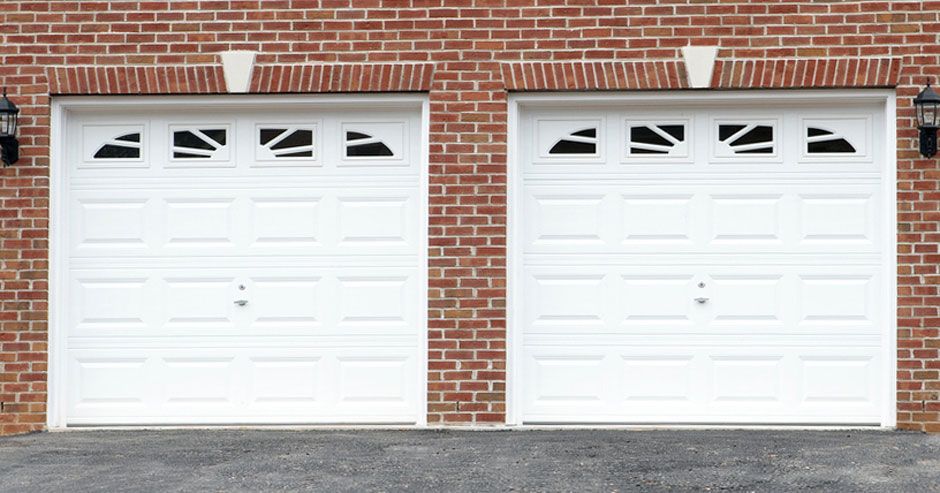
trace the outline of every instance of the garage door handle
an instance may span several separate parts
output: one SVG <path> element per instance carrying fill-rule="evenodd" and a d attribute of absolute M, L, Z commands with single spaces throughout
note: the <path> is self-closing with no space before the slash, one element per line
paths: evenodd
<path fill-rule="evenodd" d="M 248 300 L 247 300 L 241 299 L 243 300 L 237 300 L 233 303 L 239 306 L 245 306 L 248 302 Z"/>
<path fill-rule="evenodd" d="M 698 297 L 694 299 L 694 300 L 699 303 L 702 304 L 706 303 L 709 299 L 710 298 L 704 297 Z"/>

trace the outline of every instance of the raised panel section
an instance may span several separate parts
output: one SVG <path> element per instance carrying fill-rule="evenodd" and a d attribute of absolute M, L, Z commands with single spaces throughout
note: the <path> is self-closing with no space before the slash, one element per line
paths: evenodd
<path fill-rule="evenodd" d="M 713 294 L 714 314 L 713 325 L 722 325 L 741 326 L 753 328 L 770 326 L 779 327 L 784 326 L 783 297 L 788 293 L 782 282 L 782 276 L 774 275 L 720 275 L 713 277 Z"/>
<path fill-rule="evenodd" d="M 743 357 L 712 357 L 713 374 L 712 393 L 714 401 L 727 402 L 774 401 L 781 400 L 782 381 L 781 362 L 779 357 L 759 357 L 753 358 Z"/>
<path fill-rule="evenodd" d="M 538 403 L 549 403 L 556 404 L 562 402 L 566 405 L 589 406 L 602 406 L 605 395 L 605 368 L 602 364 L 603 356 L 586 355 L 582 356 L 536 356 L 531 363 L 534 371 L 530 372 L 534 380 L 529 383 L 533 388 L 532 400 Z"/>
<path fill-rule="evenodd" d="M 874 227 L 873 223 L 874 217 L 872 213 L 873 199 L 870 195 L 842 196 L 803 195 L 802 200 L 801 220 L 802 224 L 802 241 L 807 244 L 816 244 L 821 243 L 836 244 L 857 243 L 870 244 L 874 243 L 873 233 Z"/>
<path fill-rule="evenodd" d="M 719 243 L 743 242 L 747 243 L 758 242 L 782 242 L 780 195 L 770 196 L 744 196 L 716 195 L 711 197 L 713 214 L 712 220 L 713 242 Z"/>
<path fill-rule="evenodd" d="M 77 357 L 70 361 L 70 374 L 75 376 L 74 385 L 69 391 L 75 396 L 70 400 L 73 406 L 80 408 L 135 407 L 143 407 L 147 398 L 146 388 L 147 376 L 145 365 L 146 359 L 141 357 Z"/>
<path fill-rule="evenodd" d="M 800 358 L 802 369 L 802 401 L 811 404 L 835 404 L 850 405 L 867 404 L 871 402 L 874 389 L 872 383 L 878 380 L 873 359 L 869 356 L 805 356 Z"/>
<path fill-rule="evenodd" d="M 73 309 L 73 318 L 76 332 L 80 333 L 88 331 L 103 330 L 118 331 L 126 335 L 140 332 L 148 328 L 148 324 L 145 320 L 149 311 L 149 292 L 146 278 L 80 279 L 73 281 L 72 287 L 74 296 Z"/>
<path fill-rule="evenodd" d="M 324 310 L 320 293 L 320 279 L 315 277 L 304 278 L 288 277 L 260 277 L 254 279 L 248 292 L 239 294 L 246 298 L 250 298 L 254 317 L 252 327 L 258 329 L 284 328 L 291 329 L 299 329 L 309 333 L 321 326 Z"/>
<path fill-rule="evenodd" d="M 693 373 L 692 358 L 689 356 L 659 357 L 651 355 L 647 357 L 629 356 L 623 357 L 622 392 L 626 400 L 630 401 L 653 402 L 679 402 L 691 400 L 691 394 L 693 386 Z"/>
<path fill-rule="evenodd" d="M 806 275 L 800 277 L 800 322 L 805 325 L 868 325 L 872 323 L 871 311 L 874 300 L 872 295 L 874 280 L 871 276 L 845 275 L 821 276 Z"/>
<path fill-rule="evenodd" d="M 338 224 L 341 245 L 357 247 L 370 246 L 400 246 L 409 242 L 410 232 L 409 214 L 411 210 L 411 201 L 406 197 L 340 197 Z"/>
<path fill-rule="evenodd" d="M 604 285 L 602 276 L 558 276 L 538 275 L 533 277 L 530 283 L 532 296 L 530 310 L 533 318 L 532 327 L 560 325 L 572 327 L 576 331 L 604 325 Z"/>
<path fill-rule="evenodd" d="M 602 224 L 604 220 L 602 205 L 603 196 L 599 195 L 589 196 L 535 196 L 532 211 L 535 217 L 534 223 L 535 227 L 534 240 L 535 244 L 597 244 L 602 243 L 601 235 Z"/>
<path fill-rule="evenodd" d="M 231 358 L 167 358 L 163 360 L 164 367 L 161 372 L 163 376 L 166 402 L 171 405 L 190 405 L 225 404 L 231 401 L 233 397 L 233 371 Z"/>
<path fill-rule="evenodd" d="M 252 207 L 253 233 L 253 246 L 262 248 L 271 247 L 316 247 L 321 245 L 320 222 L 320 199 L 316 197 L 308 198 L 257 198 L 251 200 Z"/>
<path fill-rule="evenodd" d="M 410 387 L 406 381 L 411 376 L 407 370 L 406 358 L 387 357 L 374 359 L 362 357 L 339 357 L 339 396 L 340 402 L 347 403 L 362 403 L 387 402 L 403 403 L 406 399 L 407 389 Z"/>
<path fill-rule="evenodd" d="M 164 294 L 166 302 L 164 317 L 166 321 L 165 327 L 175 329 L 231 329 L 234 323 L 231 318 L 233 278 L 168 278 L 165 282 Z"/>
<path fill-rule="evenodd" d="M 169 199 L 166 205 L 166 217 L 167 247 L 234 247 L 233 229 L 234 231 L 233 201 L 229 199 Z"/>
<path fill-rule="evenodd" d="M 292 405 L 303 404 L 312 405 L 322 400 L 321 393 L 320 377 L 321 366 L 319 358 L 280 357 L 258 357 L 251 359 L 251 401 L 256 404 L 271 405 L 282 403 L 288 403 Z"/>
<path fill-rule="evenodd" d="M 151 226 L 148 220 L 148 199 L 119 198 L 107 199 L 78 198 L 73 204 L 72 245 L 77 250 L 94 249 L 98 250 L 114 248 L 140 250 L 148 248 L 146 241 L 148 228 Z"/>
<path fill-rule="evenodd" d="M 624 196 L 622 206 L 624 222 L 624 243 L 692 243 L 691 225 L 693 220 L 692 211 L 692 195 L 664 195 L 658 196 Z"/>
<path fill-rule="evenodd" d="M 352 277 L 339 277 L 339 326 L 366 327 L 382 329 L 390 327 L 401 327 L 407 325 L 406 314 L 410 312 L 408 303 L 414 300 L 409 294 L 409 277 Z"/>
<path fill-rule="evenodd" d="M 623 275 L 622 279 L 621 304 L 623 312 L 622 325 L 634 328 L 668 325 L 673 326 L 689 326 L 694 323 L 691 313 L 693 286 L 693 275 Z"/>

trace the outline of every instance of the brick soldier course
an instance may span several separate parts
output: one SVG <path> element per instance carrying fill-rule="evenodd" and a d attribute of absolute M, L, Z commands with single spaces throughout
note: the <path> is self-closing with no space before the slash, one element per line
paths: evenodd
<path fill-rule="evenodd" d="M 430 224 L 428 421 L 431 425 L 500 424 L 506 420 L 507 102 L 509 91 L 682 90 L 690 86 L 680 49 L 688 45 L 719 47 L 710 85 L 714 89 L 805 88 L 897 88 L 898 314 L 897 422 L 900 428 L 940 432 L 940 250 L 940 159 L 923 159 L 917 151 L 917 130 L 911 101 L 929 76 L 940 78 L 940 1 L 611 0 L 376 0 L 32 1 L 6 0 L 0 4 L 0 82 L 20 109 L 21 160 L 0 175 L 0 435 L 40 430 L 46 421 L 49 297 L 50 99 L 58 95 L 227 94 L 219 53 L 232 50 L 257 51 L 249 93 L 428 92 L 430 100 Z"/>

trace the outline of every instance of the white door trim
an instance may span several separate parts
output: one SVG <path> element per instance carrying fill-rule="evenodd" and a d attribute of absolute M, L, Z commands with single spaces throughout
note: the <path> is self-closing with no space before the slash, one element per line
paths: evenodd
<path fill-rule="evenodd" d="M 51 103 L 50 137 L 49 302 L 47 404 L 46 427 L 51 430 L 67 428 L 66 402 L 68 385 L 67 358 L 67 306 L 60 301 L 69 299 L 68 280 L 68 240 L 69 170 L 65 159 L 66 123 L 69 112 L 78 109 L 100 111 L 142 110 L 140 108 L 185 105 L 190 112 L 205 109 L 271 108 L 279 105 L 292 107 L 331 108 L 354 105 L 374 108 L 391 107 L 421 108 L 419 215 L 420 286 L 418 314 L 419 332 L 416 381 L 417 401 L 416 427 L 427 426 L 427 354 L 428 350 L 427 307 L 429 159 L 429 101 L 426 94 L 384 94 L 348 95 L 216 96 L 143 96 L 121 97 L 81 96 L 53 97 Z"/>
<path fill-rule="evenodd" d="M 881 300 L 886 325 L 883 335 L 883 357 L 885 362 L 881 388 L 884 403 L 880 423 L 881 427 L 895 427 L 897 417 L 896 373 L 897 365 L 897 214 L 896 191 L 897 164 L 896 151 L 896 92 L 888 89 L 845 89 L 841 90 L 791 90 L 630 92 L 626 93 L 559 93 L 539 92 L 510 94 L 508 101 L 507 198 L 508 211 L 507 246 L 507 425 L 522 426 L 522 390 L 525 386 L 522 359 L 524 319 L 521 304 L 523 292 L 521 231 L 523 223 L 522 173 L 518 150 L 521 146 L 520 111 L 526 108 L 569 108 L 592 103 L 614 104 L 639 107 L 693 107 L 698 103 L 761 104 L 771 100 L 796 104 L 827 102 L 849 103 L 856 102 L 875 103 L 883 106 L 885 112 L 884 159 L 882 190 L 885 201 L 883 214 L 882 275 L 885 293 L 895 293 Z"/>

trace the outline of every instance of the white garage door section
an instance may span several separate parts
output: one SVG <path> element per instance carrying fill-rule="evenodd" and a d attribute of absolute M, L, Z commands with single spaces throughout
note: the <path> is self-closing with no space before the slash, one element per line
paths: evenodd
<path fill-rule="evenodd" d="M 727 104 L 675 111 L 665 107 L 590 107 L 542 109 L 523 106 L 520 115 L 520 183 L 516 302 L 521 329 L 521 420 L 530 423 L 882 423 L 890 373 L 885 356 L 891 318 L 882 300 L 894 295 L 886 287 L 886 207 L 882 189 L 886 169 L 883 104 L 805 105 L 763 102 L 758 107 Z"/>
<path fill-rule="evenodd" d="M 203 107 L 190 105 L 132 107 L 111 111 L 105 106 L 68 112 L 63 159 L 67 174 L 62 225 L 67 251 L 59 309 L 65 322 L 65 413 L 67 425 L 85 424 L 419 422 L 425 266 L 420 103 L 405 106 L 241 105 L 237 108 Z"/>

